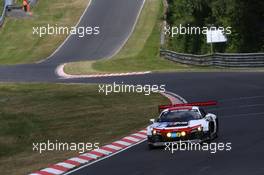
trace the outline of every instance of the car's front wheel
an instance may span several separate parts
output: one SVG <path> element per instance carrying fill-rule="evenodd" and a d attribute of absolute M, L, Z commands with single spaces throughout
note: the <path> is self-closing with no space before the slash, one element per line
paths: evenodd
<path fill-rule="evenodd" d="M 152 144 L 148 144 L 149 151 L 150 150 L 151 150 L 155 148 Z"/>

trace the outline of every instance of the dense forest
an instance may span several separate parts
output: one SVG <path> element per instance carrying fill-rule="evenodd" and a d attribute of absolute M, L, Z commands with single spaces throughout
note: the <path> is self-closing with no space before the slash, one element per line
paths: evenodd
<path fill-rule="evenodd" d="M 264 0 L 167 0 L 169 5 L 167 11 L 167 23 L 171 26 L 179 26 L 180 24 L 184 26 L 211 27 L 209 26 L 222 27 L 231 27 L 232 34 L 226 36 L 228 40 L 226 43 L 214 43 L 214 52 L 238 53 L 239 52 L 243 53 L 248 52 L 264 52 Z M 197 54 L 203 54 L 210 53 L 210 45 L 206 43 L 206 35 L 200 34 L 193 34 L 189 35 L 178 35 L 174 37 L 168 37 L 168 42 L 167 44 L 169 48 L 178 52 L 181 52 Z"/>

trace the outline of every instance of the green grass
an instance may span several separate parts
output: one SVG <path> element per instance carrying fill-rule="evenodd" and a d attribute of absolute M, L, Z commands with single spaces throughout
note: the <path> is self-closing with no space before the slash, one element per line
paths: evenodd
<path fill-rule="evenodd" d="M 44 26 L 48 24 L 53 25 L 57 24 L 59 26 L 74 26 L 77 22 L 83 11 L 88 4 L 89 0 L 51 0 L 47 1 L 39 1 L 36 7 L 33 8 L 33 17 L 29 17 L 25 19 L 20 19 L 6 18 L 4 26 L 0 30 L 0 64 L 10 64 L 31 63 L 40 60 L 49 56 L 63 41 L 66 37 L 66 35 L 62 35 L 50 36 L 47 35 L 41 38 L 37 35 L 33 35 L 33 27 Z"/>
<path fill-rule="evenodd" d="M 157 105 L 169 102 L 164 98 L 157 94 L 146 96 L 142 94 L 123 93 L 117 94 L 111 94 L 107 96 L 98 93 L 98 85 L 89 85 L 73 84 L 69 85 L 57 84 L 0 84 L 0 170 L 1 174 L 15 175 L 28 173 L 34 171 L 70 157 L 78 155 L 76 152 L 46 152 L 41 154 L 32 151 L 32 143 L 50 140 L 53 141 L 58 140 L 62 142 L 98 142 L 103 145 L 144 127 L 148 124 L 148 119 L 157 115 Z"/>
<path fill-rule="evenodd" d="M 166 71 L 185 70 L 193 67 L 180 64 L 173 63 L 169 61 L 159 57 L 160 41 L 160 33 L 162 13 L 163 9 L 162 0 L 146 0 L 146 2 L 139 19 L 134 32 L 128 41 L 122 49 L 117 55 L 110 59 L 102 60 L 95 62 L 88 61 L 82 62 L 70 63 L 65 66 L 65 72 L 72 74 L 85 74 L 101 72 L 118 72 L 141 71 L 146 71 L 150 70 L 155 71 Z"/>
<path fill-rule="evenodd" d="M 97 61 L 85 61 L 70 63 L 65 65 L 64 70 L 65 72 L 71 74 L 83 74 L 106 73 L 120 72 L 141 71 L 154 71 L 158 72 L 179 71 L 199 72 L 200 71 L 204 72 L 217 71 L 263 71 L 263 69 L 227 69 L 229 68 L 224 69 L 212 67 L 194 66 L 186 65 L 173 62 L 160 57 L 159 53 L 160 47 L 160 37 L 161 21 L 163 14 L 163 7 L 162 0 L 146 0 L 146 2 L 136 26 L 136 27 L 133 33 L 126 44 L 124 46 L 119 53 L 110 59 L 106 59 Z"/>
<path fill-rule="evenodd" d="M 4 0 L 0 0 L 0 15 L 1 17 L 4 5 Z"/>

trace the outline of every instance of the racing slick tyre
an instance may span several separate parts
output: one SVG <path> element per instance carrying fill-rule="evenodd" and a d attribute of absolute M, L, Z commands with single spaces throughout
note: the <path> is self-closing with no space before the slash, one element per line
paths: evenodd
<path fill-rule="evenodd" d="M 216 129 L 215 138 L 218 138 L 219 126 L 218 117 L 216 120 Z"/>
<path fill-rule="evenodd" d="M 205 142 L 209 143 L 215 138 L 215 134 L 213 134 L 214 130 L 215 127 L 213 122 L 210 122 L 209 125 L 209 130 L 206 135 L 207 135 L 207 140 L 206 138 Z"/>
<path fill-rule="evenodd" d="M 148 144 L 149 151 L 150 150 L 151 150 L 155 148 L 152 144 Z"/>

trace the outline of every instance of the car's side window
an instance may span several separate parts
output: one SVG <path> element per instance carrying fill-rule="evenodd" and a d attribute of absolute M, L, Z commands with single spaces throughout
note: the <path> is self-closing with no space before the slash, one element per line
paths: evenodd
<path fill-rule="evenodd" d="M 201 112 L 203 119 L 206 115 L 206 113 L 203 108 L 200 108 L 200 112 Z"/>

